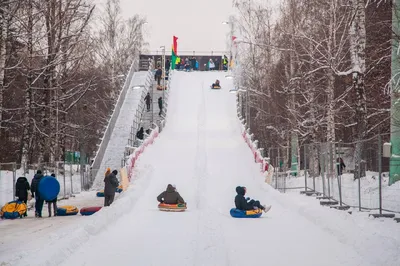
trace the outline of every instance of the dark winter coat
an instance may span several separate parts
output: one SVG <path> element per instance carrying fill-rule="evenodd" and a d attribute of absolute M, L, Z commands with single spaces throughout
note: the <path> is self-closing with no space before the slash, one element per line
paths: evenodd
<path fill-rule="evenodd" d="M 15 196 L 19 198 L 19 200 L 23 201 L 28 199 L 28 190 L 30 190 L 30 186 L 28 181 L 26 177 L 20 177 L 17 179 L 16 186 L 16 192 Z"/>
<path fill-rule="evenodd" d="M 217 59 L 214 61 L 215 65 L 215 69 L 218 70 L 219 70 L 220 64 L 218 59 Z"/>
<path fill-rule="evenodd" d="M 165 64 L 165 69 L 167 72 L 170 68 L 171 64 L 170 65 L 170 60 L 168 59 Z"/>
<path fill-rule="evenodd" d="M 254 208 L 252 204 L 248 203 L 244 196 L 245 195 L 245 191 L 244 187 L 237 186 L 236 189 L 237 194 L 235 198 L 235 205 L 237 209 L 245 211 L 246 210 L 253 210 Z"/>
<path fill-rule="evenodd" d="M 166 191 L 162 192 L 157 198 L 157 200 L 161 203 L 172 204 L 185 203 L 184 199 L 183 199 L 177 191 L 176 192 L 174 188 L 170 183 L 167 187 Z"/>
<path fill-rule="evenodd" d="M 110 173 L 106 178 L 105 176 L 104 183 L 105 181 L 104 195 L 108 195 L 111 196 L 115 195 L 116 191 L 116 189 L 119 185 L 119 182 L 115 174 L 114 173 Z"/>
<path fill-rule="evenodd" d="M 162 99 L 162 98 L 161 96 L 158 100 L 158 103 L 159 109 L 162 109 L 163 104 Z"/>
<path fill-rule="evenodd" d="M 38 194 L 38 187 L 39 183 L 43 177 L 43 174 L 35 174 L 34 177 L 31 182 L 31 188 L 32 196 L 34 197 L 37 192 Z"/>
<path fill-rule="evenodd" d="M 143 127 L 137 132 L 136 136 L 138 139 L 143 140 L 144 136 L 144 131 Z"/>
<path fill-rule="evenodd" d="M 151 102 L 151 98 L 150 94 L 147 94 L 145 98 L 143 99 L 145 100 L 147 105 L 149 105 Z"/>
<path fill-rule="evenodd" d="M 156 73 L 155 74 L 156 78 L 159 77 L 161 78 L 162 74 L 162 70 L 161 69 L 157 69 Z"/>

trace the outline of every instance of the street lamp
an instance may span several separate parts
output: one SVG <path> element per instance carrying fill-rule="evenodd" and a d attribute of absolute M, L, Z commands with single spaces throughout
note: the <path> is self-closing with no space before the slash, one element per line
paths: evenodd
<path fill-rule="evenodd" d="M 163 52 L 162 61 L 162 79 L 163 77 L 162 84 L 162 110 L 160 110 L 160 113 L 161 115 L 164 108 L 165 92 L 166 87 L 165 84 L 166 73 L 165 66 L 165 46 L 160 46 Z"/>

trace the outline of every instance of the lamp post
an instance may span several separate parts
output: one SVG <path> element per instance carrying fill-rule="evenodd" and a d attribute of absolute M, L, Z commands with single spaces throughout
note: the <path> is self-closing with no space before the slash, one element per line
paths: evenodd
<path fill-rule="evenodd" d="M 163 52 L 162 59 L 162 79 L 163 77 L 162 84 L 162 110 L 160 110 L 160 114 L 162 114 L 162 111 L 164 108 L 165 92 L 164 92 L 166 88 L 165 85 L 166 72 L 165 67 L 165 46 L 161 46 Z"/>
<path fill-rule="evenodd" d="M 399 41 L 398 37 L 400 32 L 400 0 L 394 0 L 392 10 L 393 8 L 392 19 L 392 49 L 391 72 L 392 77 L 391 104 L 391 150 L 389 178 L 389 186 L 396 182 L 400 180 L 400 146 L 400 109 L 399 105 L 400 93 L 399 79 L 400 65 L 400 59 L 398 51 L 399 47 Z"/>
<path fill-rule="evenodd" d="M 230 27 L 229 42 L 229 59 L 227 63 L 228 63 L 227 69 L 228 75 L 226 76 L 229 76 L 230 69 L 230 65 L 232 58 L 232 44 L 233 40 L 232 40 L 234 33 L 235 29 L 234 18 L 235 17 L 231 16 L 229 17 L 229 21 L 223 21 L 222 24 L 231 26 Z"/>

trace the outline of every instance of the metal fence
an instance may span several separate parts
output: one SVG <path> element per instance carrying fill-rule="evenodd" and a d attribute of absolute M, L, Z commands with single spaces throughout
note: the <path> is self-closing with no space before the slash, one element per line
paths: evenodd
<path fill-rule="evenodd" d="M 30 184 L 36 172 L 40 169 L 44 175 L 50 175 L 54 173 L 60 184 L 60 191 L 58 195 L 58 199 L 63 199 L 68 198 L 81 191 L 89 189 L 90 180 L 88 180 L 89 176 L 89 165 L 70 164 L 62 162 L 59 162 L 53 166 L 45 164 L 39 168 L 37 165 L 28 165 L 28 170 L 24 169 L 20 164 L 14 162 L 10 163 L 0 163 L 0 206 L 4 206 L 4 203 L 15 200 L 15 190 L 16 182 L 19 177 L 26 177 Z"/>
<path fill-rule="evenodd" d="M 400 213 L 400 181 L 389 186 L 389 158 L 383 157 L 383 144 L 390 141 L 390 134 L 382 134 L 366 140 L 350 143 L 316 143 L 304 145 L 300 148 L 299 157 L 299 174 L 297 178 L 290 169 L 290 153 L 288 148 L 278 148 L 269 150 L 270 163 L 275 167 L 272 184 L 275 188 L 283 192 L 292 189 L 304 189 L 303 193 L 310 194 L 319 194 L 321 198 L 332 202 L 328 204 L 357 208 L 360 211 L 379 210 L 379 213 L 385 212 Z"/>

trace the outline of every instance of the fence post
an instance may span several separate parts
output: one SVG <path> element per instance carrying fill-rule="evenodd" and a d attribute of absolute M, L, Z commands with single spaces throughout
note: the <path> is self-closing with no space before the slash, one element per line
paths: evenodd
<path fill-rule="evenodd" d="M 322 150 L 321 155 L 319 159 L 319 160 L 321 167 L 321 174 L 322 188 L 322 192 L 323 196 L 326 196 L 325 183 L 325 157 L 324 152 L 322 146 L 322 144 L 320 144 L 320 149 Z"/>
<path fill-rule="evenodd" d="M 339 196 L 340 206 L 342 206 L 342 196 L 341 183 L 342 173 L 336 170 L 337 172 L 337 180 L 338 184 Z M 339 154 L 336 154 L 336 158 L 339 159 L 336 163 L 336 169 L 340 169 L 340 159 L 338 158 L 341 158 L 340 141 L 339 142 L 338 146 Z M 336 149 L 335 147 L 335 151 L 336 153 Z"/>
<path fill-rule="evenodd" d="M 16 164 L 14 161 L 13 166 L 13 200 L 15 200 L 16 185 Z"/>
<path fill-rule="evenodd" d="M 64 194 L 63 196 L 65 200 L 66 198 L 66 178 L 65 163 L 63 166 L 64 170 L 63 168 L 63 180 L 64 190 Z"/>
<path fill-rule="evenodd" d="M 361 175 L 360 173 L 361 169 L 360 171 L 361 168 L 359 164 L 358 167 L 358 193 L 359 207 L 359 211 L 361 211 Z"/>
<path fill-rule="evenodd" d="M 304 168 L 305 184 L 305 190 L 307 193 L 307 147 L 306 149 L 307 145 L 305 143 L 304 148 Z"/>
<path fill-rule="evenodd" d="M 70 195 L 74 194 L 73 193 L 73 179 L 72 168 L 72 164 L 70 164 L 70 177 L 71 185 L 70 186 L 71 188 Z"/>
<path fill-rule="evenodd" d="M 380 133 L 378 136 L 378 162 L 379 180 L 379 214 L 382 215 L 382 139 Z"/>

